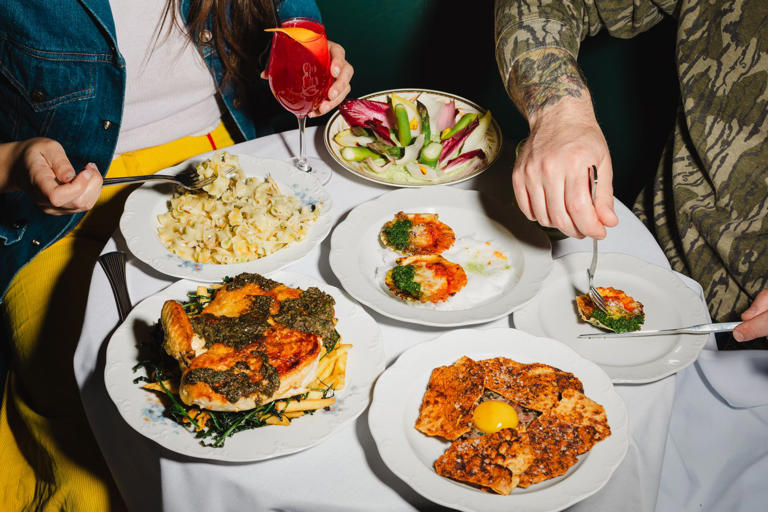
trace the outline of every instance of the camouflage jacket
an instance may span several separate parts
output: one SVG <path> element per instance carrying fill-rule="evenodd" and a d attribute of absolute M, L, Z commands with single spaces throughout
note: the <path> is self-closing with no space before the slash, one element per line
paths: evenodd
<path fill-rule="evenodd" d="M 660 161 L 653 187 L 643 191 L 633 210 L 651 228 L 674 269 L 693 277 L 702 285 L 712 318 L 718 321 L 735 320 L 761 290 L 768 286 L 768 0 L 497 0 L 496 5 L 496 58 L 505 84 L 514 61 L 528 51 L 546 47 L 562 48 L 576 57 L 581 40 L 605 28 L 612 36 L 629 38 L 648 29 L 668 15 L 677 19 L 676 66 L 681 93 L 674 129 Z"/>

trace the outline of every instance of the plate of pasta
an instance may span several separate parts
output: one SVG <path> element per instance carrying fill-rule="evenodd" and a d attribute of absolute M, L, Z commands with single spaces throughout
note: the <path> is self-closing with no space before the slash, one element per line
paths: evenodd
<path fill-rule="evenodd" d="M 193 165 L 201 178 L 210 182 L 200 190 L 187 190 L 170 185 L 145 185 L 134 190 L 128 197 L 120 222 L 120 228 L 129 249 L 138 259 L 164 274 L 198 281 L 213 282 L 244 272 L 268 273 L 280 269 L 304 256 L 327 236 L 332 226 L 330 195 L 314 177 L 296 170 L 287 162 L 219 151 L 206 158 L 197 157 L 161 172 L 172 175 Z"/>
<path fill-rule="evenodd" d="M 281 271 L 267 277 L 247 272 L 217 284 L 181 280 L 136 305 L 108 342 L 104 377 L 107 391 L 124 420 L 139 433 L 172 451 L 196 458 L 234 462 L 258 461 L 299 451 L 314 446 L 357 417 L 367 408 L 374 379 L 385 368 L 380 329 L 371 316 L 338 289 L 304 275 Z"/>

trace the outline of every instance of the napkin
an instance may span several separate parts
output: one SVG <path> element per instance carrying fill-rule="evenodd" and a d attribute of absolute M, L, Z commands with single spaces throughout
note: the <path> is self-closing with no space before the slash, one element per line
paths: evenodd
<path fill-rule="evenodd" d="M 704 378 L 717 394 L 731 406 L 738 408 L 750 408 L 768 404 L 768 351 L 762 350 L 750 350 L 718 351 L 714 335 L 710 334 L 709 338 L 696 363 Z M 681 274 L 677 273 L 680 278 L 703 298 L 702 287 L 694 280 Z"/>

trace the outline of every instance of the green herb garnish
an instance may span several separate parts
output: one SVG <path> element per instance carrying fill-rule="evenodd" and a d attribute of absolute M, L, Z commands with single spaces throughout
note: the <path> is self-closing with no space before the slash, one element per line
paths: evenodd
<path fill-rule="evenodd" d="M 410 230 L 413 225 L 412 221 L 408 219 L 402 219 L 396 221 L 389 226 L 384 228 L 383 231 L 384 236 L 388 244 L 399 250 L 404 250 L 409 246 Z"/>
<path fill-rule="evenodd" d="M 593 313 L 593 317 L 599 322 L 608 328 L 617 333 L 636 331 L 640 329 L 640 327 L 644 320 L 643 315 L 619 316 L 610 316 L 595 307 Z"/>
<path fill-rule="evenodd" d="M 412 265 L 398 265 L 392 269 L 391 276 L 392 281 L 397 288 L 408 295 L 418 299 L 421 295 L 421 287 L 418 282 L 414 281 L 415 273 L 415 267 Z"/>

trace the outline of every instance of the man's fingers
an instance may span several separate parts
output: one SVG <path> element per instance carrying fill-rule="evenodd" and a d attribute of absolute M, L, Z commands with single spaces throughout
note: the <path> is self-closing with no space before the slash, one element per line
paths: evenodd
<path fill-rule="evenodd" d="M 597 164 L 598 174 L 598 183 L 595 202 L 595 207 L 599 221 L 605 226 L 614 227 L 618 222 L 618 218 L 615 213 L 613 204 L 614 204 L 612 181 L 612 166 L 609 158 Z"/>
<path fill-rule="evenodd" d="M 522 213 L 531 221 L 535 220 L 532 213 L 529 196 L 523 180 L 522 174 L 517 170 L 513 170 L 512 179 L 515 198 L 518 206 Z"/>
<path fill-rule="evenodd" d="M 763 311 L 763 312 L 742 323 L 735 328 L 733 332 L 734 339 L 738 341 L 748 341 L 763 336 L 768 336 L 768 311 Z"/>
<path fill-rule="evenodd" d="M 589 236 L 594 238 L 601 239 L 605 237 L 605 230 L 596 213 L 591 197 L 590 188 L 589 174 L 585 168 L 582 172 L 571 172 L 566 176 L 565 187 L 565 199 L 567 210 L 575 226 L 575 228 L 582 236 Z"/>
<path fill-rule="evenodd" d="M 553 227 L 555 227 L 569 237 L 581 238 L 581 234 L 575 225 L 566 207 L 565 190 L 565 184 L 559 180 L 555 181 L 545 188 L 545 195 L 547 206 L 547 212 Z"/>
<path fill-rule="evenodd" d="M 749 320 L 753 318 L 759 314 L 763 312 L 768 311 L 768 288 L 759 293 L 748 309 L 743 312 L 741 316 L 742 320 Z"/>

